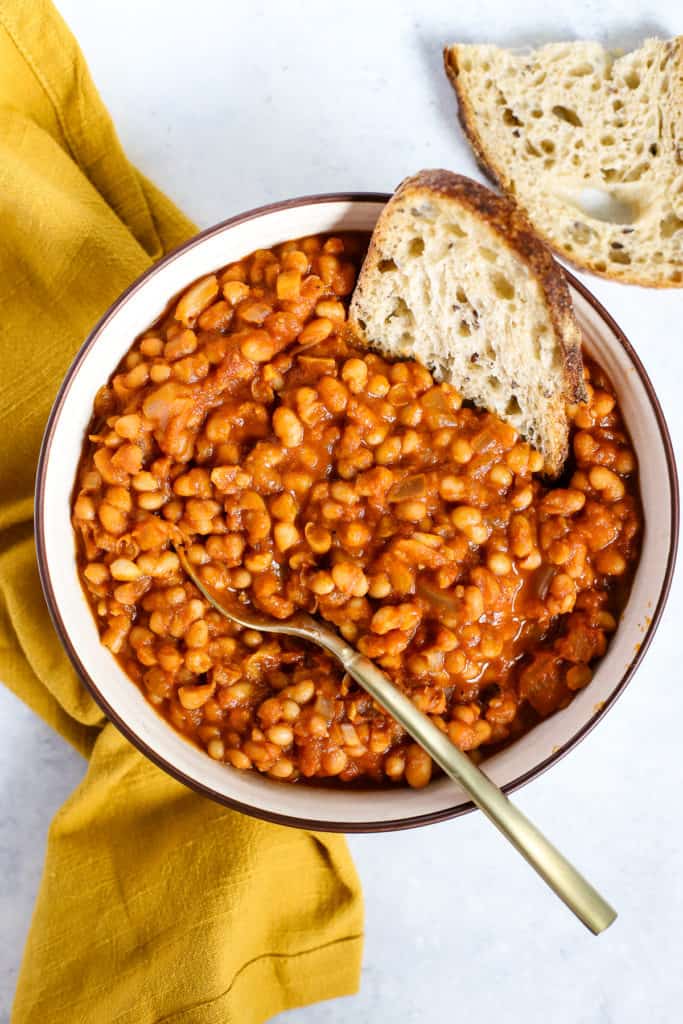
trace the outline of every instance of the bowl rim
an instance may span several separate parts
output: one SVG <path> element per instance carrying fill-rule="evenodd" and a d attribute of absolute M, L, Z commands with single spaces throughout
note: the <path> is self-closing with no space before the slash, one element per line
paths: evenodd
<path fill-rule="evenodd" d="M 64 625 L 54 592 L 47 562 L 44 501 L 46 469 L 57 423 L 82 362 L 104 327 L 130 298 L 164 267 L 198 245 L 229 228 L 266 215 L 297 207 L 331 203 L 387 203 L 391 194 L 380 192 L 341 192 L 307 195 L 260 206 L 230 217 L 203 230 L 175 248 L 141 274 L 110 306 L 93 327 L 75 355 L 57 393 L 46 424 L 37 465 L 35 489 L 35 535 L 38 571 L 44 595 L 55 630 L 74 668 L 105 715 L 134 747 L 173 778 L 196 792 L 236 811 L 277 824 L 311 830 L 354 834 L 397 831 L 432 824 L 461 816 L 476 809 L 471 801 L 424 814 L 367 823 L 321 821 L 257 808 L 219 792 L 181 771 L 136 734 L 133 727 L 114 710 L 84 666 Z M 660 402 L 647 372 L 631 343 L 612 317 L 587 287 L 560 263 L 569 284 L 578 291 L 612 332 L 626 353 L 646 391 L 656 421 L 666 460 L 670 490 L 671 539 L 662 584 L 648 626 L 634 655 L 611 694 L 571 738 L 532 768 L 502 787 L 507 794 L 515 791 L 538 777 L 563 758 L 591 732 L 624 691 L 648 650 L 658 626 L 671 588 L 678 547 L 680 501 L 678 476 L 672 442 Z"/>

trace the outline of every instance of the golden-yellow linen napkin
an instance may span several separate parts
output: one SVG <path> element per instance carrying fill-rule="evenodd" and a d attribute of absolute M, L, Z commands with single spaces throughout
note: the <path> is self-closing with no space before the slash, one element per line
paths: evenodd
<path fill-rule="evenodd" d="M 37 454 L 49 407 L 72 357 L 93 323 L 132 279 L 195 229 L 127 160 L 73 38 L 47 0 L 0 0 L 0 678 L 90 760 L 86 778 L 55 818 L 49 833 L 46 864 L 18 985 L 13 1018 L 15 1024 L 150 1024 L 158 1021 L 249 1024 L 263 1021 L 285 1008 L 353 992 L 357 989 L 362 940 L 362 906 L 358 881 L 343 838 L 275 827 L 231 812 L 190 792 L 143 758 L 106 720 L 71 668 L 52 629 L 39 586 L 32 535 L 32 491 Z"/>

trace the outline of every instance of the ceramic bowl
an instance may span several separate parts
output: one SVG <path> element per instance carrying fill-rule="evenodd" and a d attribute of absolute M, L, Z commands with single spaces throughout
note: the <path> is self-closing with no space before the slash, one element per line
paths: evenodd
<path fill-rule="evenodd" d="M 110 720 L 154 763 L 198 792 L 248 814 L 294 826 L 349 832 L 403 829 L 450 818 L 473 808 L 466 795 L 450 781 L 442 778 L 421 791 L 402 787 L 363 791 L 280 783 L 253 772 L 244 773 L 214 761 L 180 736 L 154 711 L 102 643 L 78 580 L 70 515 L 70 494 L 95 394 L 136 338 L 165 308 L 169 299 L 195 279 L 254 250 L 304 235 L 339 230 L 371 230 L 388 196 L 377 194 L 310 196 L 247 212 L 201 233 L 147 271 L 116 302 L 93 329 L 70 368 L 53 407 L 46 430 L 39 463 L 36 493 L 36 529 L 39 569 L 52 618 L 73 664 Z M 670 439 L 658 400 L 642 364 L 618 326 L 585 287 L 568 274 L 578 320 L 584 333 L 586 347 L 612 379 L 638 456 L 645 526 L 642 556 L 620 625 L 590 684 L 571 703 L 503 751 L 483 762 L 486 771 L 496 783 L 509 792 L 535 778 L 572 749 L 607 713 L 639 665 L 652 638 L 666 600 L 674 564 L 678 518 L 677 478 Z"/>

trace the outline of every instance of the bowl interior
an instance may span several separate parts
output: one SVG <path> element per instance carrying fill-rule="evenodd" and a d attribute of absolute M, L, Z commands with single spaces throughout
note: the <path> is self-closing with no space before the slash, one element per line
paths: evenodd
<path fill-rule="evenodd" d="M 371 230 L 384 203 L 376 197 L 343 198 L 325 197 L 294 202 L 239 218 L 210 230 L 151 270 L 119 300 L 95 329 L 75 361 L 56 402 L 46 435 L 38 476 L 37 517 L 40 568 L 53 617 L 74 662 L 109 715 L 153 760 L 212 797 L 238 805 L 246 811 L 291 824 L 348 831 L 410 826 L 461 812 L 469 806 L 467 796 L 446 778 L 422 790 L 399 789 L 352 791 L 280 783 L 218 764 L 179 736 L 150 706 L 101 642 L 77 577 L 70 514 L 70 494 L 95 393 L 142 330 L 163 311 L 169 299 L 192 280 L 254 250 L 292 238 L 332 230 Z M 548 766 L 593 725 L 622 688 L 652 627 L 652 619 L 665 594 L 673 561 L 675 521 L 673 513 L 675 481 L 651 386 L 599 306 L 572 285 L 576 313 L 584 333 L 586 347 L 613 380 L 638 456 L 646 528 L 641 560 L 620 626 L 591 683 L 570 704 L 507 749 L 485 761 L 486 771 L 498 785 L 510 787 L 520 784 Z"/>

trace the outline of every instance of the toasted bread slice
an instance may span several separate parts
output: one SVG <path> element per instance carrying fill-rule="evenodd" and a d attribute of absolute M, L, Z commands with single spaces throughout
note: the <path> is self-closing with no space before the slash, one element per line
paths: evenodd
<path fill-rule="evenodd" d="M 514 204 L 474 181 L 444 170 L 427 170 L 404 180 L 380 216 L 350 304 L 350 321 L 366 342 L 391 358 L 412 357 L 429 367 L 438 379 L 450 381 L 464 397 L 504 419 L 544 455 L 546 473 L 557 475 L 567 456 L 569 425 L 566 404 L 584 400 L 580 329 L 575 320 L 567 282 L 562 271 Z"/>
<path fill-rule="evenodd" d="M 458 96 L 460 119 L 483 169 L 524 208 L 536 231 L 566 259 L 599 275 L 626 282 L 659 287 L 683 287 L 683 36 L 669 41 L 648 39 L 640 49 L 616 59 L 595 42 L 553 43 L 524 55 L 490 45 L 452 45 L 445 50 L 445 68 Z"/>

